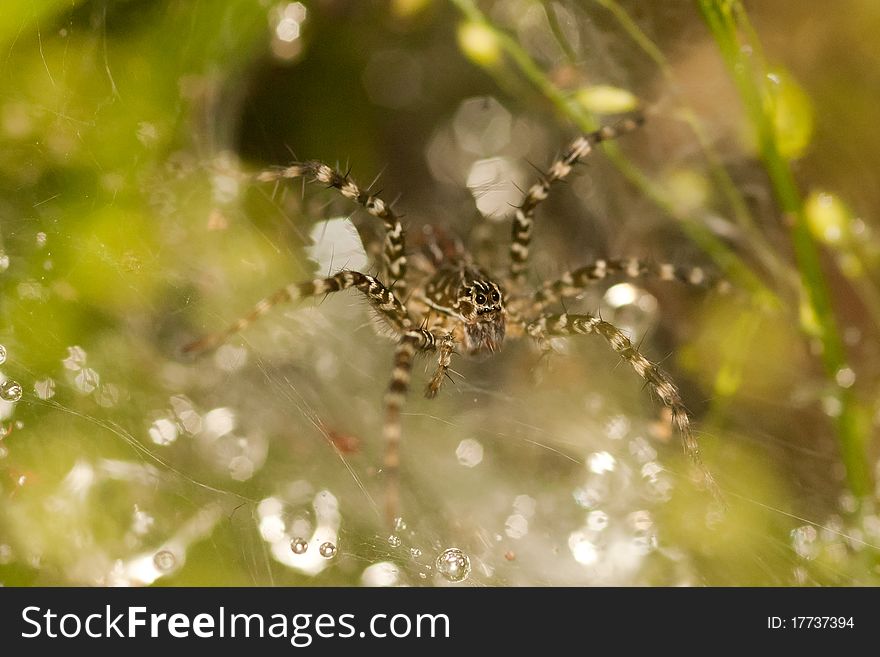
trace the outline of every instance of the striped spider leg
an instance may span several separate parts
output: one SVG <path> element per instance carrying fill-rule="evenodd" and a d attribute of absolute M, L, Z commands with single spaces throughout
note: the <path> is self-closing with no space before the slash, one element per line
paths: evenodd
<path fill-rule="evenodd" d="M 624 274 L 630 277 L 654 275 L 663 280 L 677 280 L 694 285 L 703 285 L 707 277 L 701 268 L 681 268 L 668 264 L 652 265 L 636 259 L 620 260 L 601 260 L 564 274 L 557 280 L 544 283 L 529 297 L 521 295 L 511 301 L 510 315 L 517 318 L 517 328 L 522 329 L 535 340 L 543 351 L 549 349 L 549 336 L 568 336 L 579 334 L 597 333 L 606 339 L 614 351 L 630 364 L 671 411 L 673 422 L 679 429 L 685 451 L 700 472 L 707 486 L 718 501 L 724 505 L 720 490 L 711 474 L 703 463 L 697 442 L 692 432 L 688 415 L 676 387 L 668 376 L 658 366 L 647 359 L 634 347 L 628 337 L 610 323 L 591 315 L 545 314 L 547 307 L 568 297 L 576 296 L 587 286 L 612 274 Z M 509 286 L 518 292 L 525 287 L 535 211 L 538 205 L 546 199 L 553 184 L 566 178 L 576 163 L 589 154 L 597 144 L 634 131 L 643 123 L 643 117 L 636 116 L 576 138 L 567 149 L 526 192 L 514 215 L 510 247 Z M 523 321 L 520 317 L 532 317 L 531 321 Z"/>
<path fill-rule="evenodd" d="M 412 362 L 416 353 L 440 350 L 442 361 L 449 362 L 449 355 L 454 348 L 450 335 L 443 333 L 436 333 L 420 328 L 415 328 L 407 311 L 394 293 L 376 278 L 356 271 L 344 270 L 330 277 L 285 286 L 256 304 L 250 312 L 223 330 L 206 336 L 185 346 L 184 353 L 196 353 L 215 348 L 231 336 L 245 330 L 279 303 L 328 294 L 351 288 L 359 290 L 373 309 L 399 337 L 394 354 L 394 366 L 391 379 L 384 400 L 384 423 L 383 428 L 384 444 L 383 471 L 385 479 L 385 510 L 387 522 L 392 525 L 399 512 L 400 414 L 409 386 Z"/>
<path fill-rule="evenodd" d="M 253 309 L 226 329 L 203 337 L 183 348 L 188 354 L 213 348 L 259 319 L 279 303 L 356 288 L 395 336 L 392 376 L 384 397 L 383 437 L 384 441 L 385 513 L 388 524 L 393 524 L 400 510 L 399 477 L 402 409 L 410 388 L 414 359 L 423 352 L 436 354 L 436 368 L 424 391 L 428 398 L 436 397 L 449 373 L 452 356 L 458 351 L 471 356 L 493 355 L 506 340 L 529 336 L 546 350 L 549 336 L 597 333 L 646 381 L 671 411 L 673 420 L 682 436 L 685 450 L 700 470 L 711 491 L 721 500 L 716 483 L 704 465 L 677 387 L 659 367 L 645 358 L 616 327 L 592 315 L 546 314 L 549 305 L 578 294 L 582 288 L 611 274 L 625 274 L 632 277 L 653 274 L 664 280 L 676 279 L 700 285 L 705 275 L 697 268 L 688 270 L 670 265 L 650 265 L 638 260 L 599 260 L 542 285 L 536 292 L 524 289 L 535 208 L 546 198 L 552 184 L 567 177 L 575 164 L 599 143 L 636 129 L 642 118 L 630 118 L 578 138 L 527 192 L 514 217 L 510 248 L 510 265 L 503 288 L 475 262 L 459 242 L 441 233 L 427 232 L 426 253 L 408 268 L 403 227 L 390 206 L 376 195 L 361 189 L 348 175 L 320 162 L 309 161 L 257 174 L 256 180 L 270 183 L 302 177 L 331 186 L 381 220 L 385 229 L 381 279 L 355 271 L 344 270 L 330 277 L 288 285 L 255 305 Z"/>
<path fill-rule="evenodd" d="M 655 363 L 648 360 L 622 331 L 610 323 L 590 314 L 545 314 L 528 324 L 527 331 L 543 351 L 549 349 L 548 336 L 565 336 L 597 334 L 604 338 L 615 352 L 620 355 L 651 388 L 669 410 L 682 438 L 683 449 L 698 471 L 706 486 L 722 508 L 726 508 L 726 502 L 713 476 L 703 462 L 698 443 L 692 431 L 690 420 L 678 390 L 668 375 Z"/>
<path fill-rule="evenodd" d="M 259 173 L 254 178 L 259 182 L 276 182 L 303 177 L 336 189 L 344 196 L 354 201 L 382 221 L 385 231 L 382 261 L 383 278 L 392 282 L 387 287 L 378 278 L 355 271 L 342 271 L 331 277 L 289 285 L 257 303 L 250 312 L 222 331 L 207 335 L 185 346 L 184 353 L 195 353 L 216 348 L 231 336 L 244 330 L 280 303 L 334 292 L 354 287 L 363 293 L 370 305 L 399 338 L 395 352 L 393 376 L 384 400 L 385 408 L 383 435 L 385 439 L 383 469 L 386 482 L 386 513 L 390 525 L 398 513 L 400 410 L 409 387 L 410 371 L 415 353 L 435 350 L 441 344 L 439 362 L 448 365 L 453 349 L 450 336 L 416 327 L 407 309 L 401 301 L 407 296 L 407 259 L 405 253 L 405 234 L 399 217 L 387 203 L 377 195 L 361 189 L 349 175 L 318 161 L 307 161 Z"/>
<path fill-rule="evenodd" d="M 614 276 L 624 276 L 630 278 L 653 278 L 663 281 L 675 281 L 687 285 L 725 293 L 729 291 L 729 281 L 712 277 L 701 267 L 685 267 L 667 263 L 654 263 L 634 258 L 628 259 L 598 259 L 586 265 L 564 273 L 558 279 L 542 283 L 537 291 L 532 295 L 530 313 L 537 314 L 543 312 L 551 305 L 565 299 L 575 297 L 594 285 Z"/>
<path fill-rule="evenodd" d="M 256 180 L 262 182 L 280 181 L 304 176 L 332 187 L 382 221 L 386 230 L 382 263 L 385 278 L 394 282 L 386 287 L 378 278 L 354 271 L 342 271 L 331 277 L 286 286 L 256 304 L 251 311 L 224 330 L 204 337 L 186 346 L 184 352 L 193 353 L 215 348 L 231 336 L 245 329 L 280 303 L 352 288 L 358 289 L 397 337 L 391 381 L 384 397 L 383 435 L 384 439 L 383 473 L 385 478 L 385 516 L 391 526 L 399 514 L 399 484 L 401 411 L 410 387 L 412 365 L 416 354 L 437 351 L 437 370 L 426 388 L 426 397 L 434 397 L 441 387 L 457 345 L 461 344 L 469 354 L 497 351 L 504 339 L 505 315 L 501 289 L 476 267 L 457 240 L 433 240 L 434 251 L 428 271 L 422 272 L 420 284 L 409 296 L 404 232 L 399 218 L 381 198 L 360 189 L 349 176 L 319 162 L 309 161 L 257 174 Z"/>
<path fill-rule="evenodd" d="M 521 203 L 516 209 L 512 225 L 511 243 L 509 249 L 510 258 L 509 277 L 511 287 L 518 290 L 523 288 L 526 278 L 535 211 L 538 205 L 547 198 L 552 185 L 568 177 L 576 164 L 593 150 L 594 146 L 601 142 L 611 140 L 635 130 L 643 124 L 643 116 L 623 119 L 613 126 L 605 126 L 591 133 L 580 136 L 571 143 L 563 155 L 548 168 L 537 182 L 528 189 Z"/>
<path fill-rule="evenodd" d="M 383 279 L 392 283 L 388 287 L 401 299 L 407 298 L 407 259 L 405 253 L 405 235 L 400 219 L 391 206 L 377 195 L 361 189 L 348 175 L 318 161 L 307 161 L 280 168 L 261 172 L 255 177 L 258 182 L 275 182 L 303 177 L 337 189 L 343 195 L 365 208 L 371 215 L 381 220 L 386 231 L 383 246 Z"/>

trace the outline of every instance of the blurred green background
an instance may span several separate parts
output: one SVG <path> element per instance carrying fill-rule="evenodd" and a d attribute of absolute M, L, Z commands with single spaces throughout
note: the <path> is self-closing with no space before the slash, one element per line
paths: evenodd
<path fill-rule="evenodd" d="M 877 100 L 880 95 L 880 5 L 869 0 L 778 2 L 561 0 L 414 0 L 366 1 L 4 0 L 0 18 L 0 343 L 5 349 L 0 397 L 0 583 L 7 585 L 876 585 L 880 580 L 880 518 L 877 514 L 880 269 Z M 657 401 L 600 340 L 589 337 L 553 344 L 558 352 L 544 361 L 522 341 L 486 361 L 454 360 L 457 376 L 433 402 L 421 398 L 422 363 L 404 417 L 402 521 L 390 529 L 381 520 L 381 395 L 390 375 L 392 344 L 375 333 L 367 308 L 354 294 L 285 306 L 216 351 L 192 360 L 181 356 L 182 344 L 225 326 L 279 286 L 341 268 L 360 256 L 347 216 L 370 245 L 377 223 L 318 186 L 257 184 L 251 174 L 302 157 L 347 166 L 363 185 L 375 183 L 405 216 L 413 252 L 428 223 L 457 232 L 502 271 L 512 203 L 573 136 L 637 107 L 648 117 L 644 128 L 590 157 L 538 212 L 532 283 L 599 257 L 632 256 L 717 271 L 734 285 L 729 294 L 649 281 L 610 281 L 565 305 L 622 325 L 674 377 L 693 416 L 705 459 L 731 505 L 724 514 L 698 485 Z M 437 562 L 452 547 L 463 551 L 471 570 L 459 583 Z"/>

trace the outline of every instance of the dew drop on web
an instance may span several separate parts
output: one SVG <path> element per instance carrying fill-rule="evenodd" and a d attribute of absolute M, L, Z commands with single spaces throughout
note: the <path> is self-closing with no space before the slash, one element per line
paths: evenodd
<path fill-rule="evenodd" d="M 155 554 L 153 560 L 155 567 L 159 570 L 165 572 L 172 570 L 176 563 L 176 559 L 173 553 L 169 550 L 161 550 Z"/>
<path fill-rule="evenodd" d="M 21 399 L 23 390 L 21 385 L 17 382 L 8 378 L 5 382 L 0 383 L 0 399 L 9 402 L 16 402 Z"/>
<path fill-rule="evenodd" d="M 461 582 L 467 578 L 471 569 L 470 559 L 463 551 L 458 548 L 447 548 L 437 559 L 435 564 L 438 571 L 444 578 L 451 582 Z"/>

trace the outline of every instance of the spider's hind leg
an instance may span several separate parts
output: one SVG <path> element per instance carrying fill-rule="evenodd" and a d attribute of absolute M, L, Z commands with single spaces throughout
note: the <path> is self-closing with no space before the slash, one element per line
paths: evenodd
<path fill-rule="evenodd" d="M 418 352 L 437 350 L 439 341 L 446 342 L 446 335 L 439 337 L 424 329 L 406 331 L 395 349 L 392 376 L 384 398 L 385 412 L 383 430 L 384 445 L 383 470 L 385 481 L 385 517 L 388 525 L 391 529 L 400 515 L 400 472 L 401 413 L 410 385 L 413 359 Z"/>
<path fill-rule="evenodd" d="M 205 336 L 183 347 L 183 352 L 189 354 L 198 353 L 216 348 L 230 337 L 244 330 L 270 311 L 278 304 L 303 298 L 327 294 L 354 287 L 364 294 L 368 302 L 391 327 L 401 332 L 409 329 L 412 323 L 404 307 L 394 293 L 374 277 L 356 271 L 344 270 L 330 277 L 292 284 L 282 288 L 257 303 L 251 311 L 223 330 Z"/>
<path fill-rule="evenodd" d="M 724 293 L 731 289 L 728 280 L 711 275 L 701 267 L 685 267 L 667 263 L 655 263 L 635 258 L 627 259 L 598 259 L 591 263 L 565 273 L 558 279 L 543 283 L 533 296 L 530 311 L 535 314 L 543 312 L 548 306 L 564 299 L 576 296 L 591 286 L 613 276 L 624 276 L 628 278 L 652 278 L 662 281 L 677 281 L 683 284 Z"/>
<path fill-rule="evenodd" d="M 678 390 L 670 378 L 657 364 L 650 361 L 638 351 L 627 336 L 612 324 L 590 314 L 567 314 L 543 315 L 528 326 L 528 333 L 541 344 L 546 342 L 548 336 L 565 336 L 595 334 L 602 336 L 616 353 L 620 355 L 652 389 L 671 412 L 673 422 L 681 433 L 683 449 L 698 471 L 706 486 L 721 506 L 726 509 L 726 502 L 713 476 L 703 462 L 698 443 L 692 431 L 690 420 Z"/>

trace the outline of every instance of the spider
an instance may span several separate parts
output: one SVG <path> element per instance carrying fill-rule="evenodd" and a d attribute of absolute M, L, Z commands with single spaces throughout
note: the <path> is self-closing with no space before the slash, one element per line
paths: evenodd
<path fill-rule="evenodd" d="M 682 438 L 683 448 L 712 494 L 724 506 L 720 490 L 703 462 L 681 395 L 670 377 L 655 363 L 647 359 L 621 330 L 597 315 L 547 312 L 552 306 L 581 293 L 587 287 L 612 275 L 635 277 L 649 275 L 701 286 L 707 281 L 703 269 L 650 263 L 635 259 L 599 259 L 530 290 L 526 282 L 535 211 L 556 183 L 563 180 L 599 143 L 632 132 L 644 122 L 642 116 L 634 116 L 577 137 L 526 192 L 513 217 L 508 270 L 494 277 L 485 271 L 457 240 L 441 242 L 432 232 L 422 257 L 408 261 L 404 230 L 399 215 L 380 196 L 358 186 L 348 174 L 318 161 L 299 162 L 255 174 L 258 182 L 280 182 L 301 177 L 333 188 L 383 222 L 385 233 L 379 277 L 347 269 L 325 278 L 291 284 L 258 302 L 251 311 L 224 330 L 207 335 L 183 347 L 186 354 L 212 349 L 264 316 L 277 304 L 357 288 L 396 339 L 391 378 L 384 396 L 383 449 L 382 471 L 385 478 L 385 516 L 390 525 L 398 518 L 400 505 L 399 478 L 402 407 L 410 387 L 413 362 L 418 354 L 435 353 L 436 369 L 426 388 L 425 395 L 431 399 L 439 393 L 456 352 L 478 357 L 496 353 L 508 340 L 526 337 L 533 339 L 543 354 L 550 350 L 550 337 L 595 334 L 604 338 L 613 350 L 628 363 L 665 405 Z"/>

